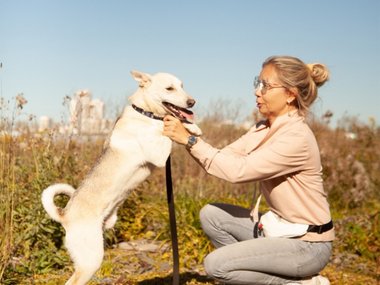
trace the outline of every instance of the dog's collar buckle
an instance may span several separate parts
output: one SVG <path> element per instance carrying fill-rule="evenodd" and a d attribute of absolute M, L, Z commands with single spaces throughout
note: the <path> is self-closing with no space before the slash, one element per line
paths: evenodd
<path fill-rule="evenodd" d="M 132 104 L 133 109 L 145 116 L 150 117 L 148 118 L 159 120 L 163 120 L 163 117 L 155 115 L 153 112 L 146 111 L 141 108 L 136 106 L 137 105 Z"/>

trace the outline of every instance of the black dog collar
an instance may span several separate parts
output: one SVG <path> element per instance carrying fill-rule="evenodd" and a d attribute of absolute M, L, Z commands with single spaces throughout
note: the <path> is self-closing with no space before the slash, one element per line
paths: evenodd
<path fill-rule="evenodd" d="M 132 104 L 133 109 L 140 113 L 141 113 L 141 114 L 153 119 L 160 120 L 162 121 L 163 119 L 163 117 L 155 115 L 153 112 L 146 111 L 141 108 L 137 107 L 136 105 Z"/>

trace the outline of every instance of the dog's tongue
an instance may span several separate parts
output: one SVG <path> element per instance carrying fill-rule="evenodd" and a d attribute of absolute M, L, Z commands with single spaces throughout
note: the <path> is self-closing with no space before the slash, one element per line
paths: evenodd
<path fill-rule="evenodd" d="M 188 109 L 180 107 L 168 102 L 163 102 L 163 104 L 168 111 L 170 113 L 175 117 L 179 119 L 184 122 L 192 123 L 194 118 L 194 115 L 192 111 Z"/>
<path fill-rule="evenodd" d="M 181 110 L 180 111 L 181 116 L 187 120 L 187 121 L 192 122 L 193 122 L 194 118 L 194 116 L 193 112 L 192 112 L 188 110 L 186 112 Z"/>

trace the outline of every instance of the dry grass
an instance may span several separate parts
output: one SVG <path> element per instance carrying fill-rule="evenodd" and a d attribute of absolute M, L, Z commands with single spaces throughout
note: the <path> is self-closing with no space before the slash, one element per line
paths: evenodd
<path fill-rule="evenodd" d="M 10 117 L 1 113 L 0 160 L 0 284 L 62 284 L 71 273 L 71 263 L 62 244 L 63 232 L 62 227 L 48 218 L 41 206 L 40 197 L 42 189 L 55 182 L 66 182 L 76 186 L 82 180 L 101 152 L 102 140 L 85 140 L 81 138 L 59 136 L 55 130 L 43 133 L 30 133 L 26 127 L 23 132 L 15 134 L 17 112 L 23 109 L 17 100 Z M 346 118 L 338 128 L 332 129 L 325 123 L 317 121 L 311 123 L 320 146 L 324 169 L 325 186 L 328 193 L 337 232 L 337 238 L 331 262 L 322 273 L 330 278 L 332 284 L 379 284 L 379 245 L 380 132 L 375 123 L 366 125 L 361 124 L 353 118 Z M 169 226 L 167 213 L 164 170 L 157 171 L 130 196 L 119 213 L 119 220 L 115 229 L 106 233 L 106 259 L 91 284 L 171 284 L 171 260 Z M 213 249 L 200 228 L 198 214 L 201 207 L 211 201 L 223 201 L 250 207 L 255 184 L 229 184 L 209 176 L 180 148 L 175 147 L 172 160 L 181 263 L 181 284 L 218 284 L 205 277 L 202 266 L 203 257 Z M 218 116 L 211 116 L 201 124 L 209 142 L 221 146 L 241 135 L 245 131 L 235 125 L 218 123 Z M 120 241 L 146 240 L 160 245 L 158 250 L 151 252 L 122 250 L 115 247 Z M 347 131 L 355 133 L 358 138 L 352 139 L 346 137 Z M 58 203 L 66 203 L 64 199 Z"/>

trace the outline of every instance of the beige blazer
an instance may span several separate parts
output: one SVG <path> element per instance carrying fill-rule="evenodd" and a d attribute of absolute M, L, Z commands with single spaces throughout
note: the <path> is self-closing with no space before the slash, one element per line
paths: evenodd
<path fill-rule="evenodd" d="M 214 148 L 201 139 L 191 148 L 190 153 L 203 167 L 210 174 L 233 183 L 253 181 L 259 181 L 261 191 L 265 198 L 271 210 L 286 220 L 292 222 L 313 225 L 321 225 L 329 222 L 331 218 L 329 207 L 323 187 L 322 170 L 319 149 L 314 135 L 302 117 L 295 113 L 291 116 L 285 115 L 278 117 L 270 127 L 264 122 L 259 123 L 253 127 L 244 135 L 234 142 L 222 149 Z M 311 241 L 330 241 L 334 239 L 334 229 L 321 234 L 315 233 L 308 233 L 300 239 Z"/>

